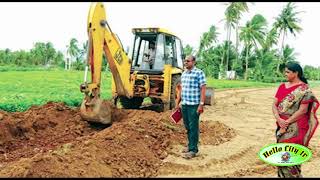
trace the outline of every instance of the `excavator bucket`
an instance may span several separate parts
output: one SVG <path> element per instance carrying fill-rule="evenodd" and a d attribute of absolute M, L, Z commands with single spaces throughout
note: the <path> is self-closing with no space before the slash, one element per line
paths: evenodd
<path fill-rule="evenodd" d="M 84 83 L 80 85 L 80 91 L 86 94 L 80 108 L 80 115 L 82 119 L 89 122 L 93 122 L 105 124 L 112 124 L 112 103 L 100 99 L 100 91 L 101 73 L 103 52 L 103 48 L 105 40 L 105 28 L 102 24 L 106 18 L 104 7 L 102 3 L 92 3 L 90 7 L 88 18 L 88 25 L 87 27 L 89 40 L 88 41 L 88 54 L 87 65 L 85 71 Z M 87 84 L 87 73 L 90 65 L 91 77 L 91 82 Z"/>
<path fill-rule="evenodd" d="M 86 100 L 86 98 L 85 98 L 82 103 L 80 109 L 80 115 L 82 119 L 89 122 L 93 122 L 105 124 L 112 124 L 112 110 L 113 108 L 111 103 L 107 101 L 103 101 L 99 98 L 95 98 L 90 101 Z"/>

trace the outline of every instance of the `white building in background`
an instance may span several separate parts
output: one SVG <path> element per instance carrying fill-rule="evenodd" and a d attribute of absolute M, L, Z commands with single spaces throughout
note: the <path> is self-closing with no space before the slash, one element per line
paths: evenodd
<path fill-rule="evenodd" d="M 225 71 L 225 75 L 222 75 L 221 71 L 220 73 L 219 71 L 218 78 L 218 79 L 222 79 L 235 80 L 237 78 L 236 75 L 236 71 Z"/>
<path fill-rule="evenodd" d="M 236 71 L 227 71 L 226 74 L 226 79 L 233 80 L 237 79 L 236 78 Z"/>

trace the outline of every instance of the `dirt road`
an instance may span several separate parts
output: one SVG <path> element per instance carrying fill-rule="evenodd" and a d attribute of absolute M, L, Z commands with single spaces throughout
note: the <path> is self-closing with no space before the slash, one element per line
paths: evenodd
<path fill-rule="evenodd" d="M 271 111 L 271 106 L 275 88 L 255 89 L 221 91 L 215 93 L 215 105 L 205 107 L 205 113 L 201 116 L 199 156 L 190 160 L 186 160 L 181 157 L 181 151 L 186 142 L 185 130 L 182 124 L 174 125 L 169 118 L 170 112 L 160 113 L 148 110 L 135 110 L 113 109 L 114 124 L 110 127 L 105 127 L 88 123 L 81 120 L 79 113 L 79 109 L 67 107 L 59 103 L 49 103 L 40 107 L 33 107 L 24 113 L 9 113 L 0 111 L 0 177 L 240 177 L 276 177 L 276 168 L 266 164 L 259 159 L 257 154 L 263 146 L 274 142 L 274 132 L 275 126 Z M 318 165 L 320 164 L 320 134 L 318 129 L 309 145 L 313 152 L 313 157 L 302 166 L 304 177 L 319 177 Z M 314 89 L 316 95 L 320 94 L 320 89 Z"/>
<path fill-rule="evenodd" d="M 201 155 L 191 160 L 185 160 L 181 158 L 179 152 L 182 147 L 178 146 L 175 149 L 178 155 L 170 155 L 164 160 L 168 162 L 168 165 L 161 168 L 159 176 L 164 177 L 237 177 L 241 176 L 248 177 L 276 177 L 276 168 L 264 163 L 258 158 L 257 154 L 262 147 L 275 142 L 274 136 L 275 124 L 273 116 L 271 112 L 271 106 L 275 92 L 275 88 L 268 88 L 266 89 L 256 89 L 238 90 L 222 91 L 216 93 L 216 102 L 215 106 L 207 107 L 204 116 L 201 117 L 202 122 L 218 121 L 230 127 L 235 130 L 237 135 L 228 142 L 216 146 L 208 145 L 201 145 L 200 148 Z M 302 169 L 304 177 L 320 177 L 320 173 L 318 170 L 320 162 L 320 133 L 318 128 L 310 144 L 310 148 L 313 152 L 313 156 L 311 160 L 302 165 Z M 313 90 L 317 97 L 320 98 L 320 88 Z"/>

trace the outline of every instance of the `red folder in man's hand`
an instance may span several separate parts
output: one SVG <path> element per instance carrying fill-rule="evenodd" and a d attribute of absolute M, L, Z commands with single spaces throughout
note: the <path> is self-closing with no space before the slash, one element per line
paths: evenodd
<path fill-rule="evenodd" d="M 179 109 L 174 110 L 171 115 L 171 120 L 175 123 L 177 124 L 182 118 L 182 115 L 181 108 L 177 108 Z"/>

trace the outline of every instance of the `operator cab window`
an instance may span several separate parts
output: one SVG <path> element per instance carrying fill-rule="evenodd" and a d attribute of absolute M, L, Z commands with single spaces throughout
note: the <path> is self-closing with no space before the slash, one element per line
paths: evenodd
<path fill-rule="evenodd" d="M 154 69 L 157 70 L 162 71 L 164 68 L 165 61 L 164 60 L 164 38 L 163 34 L 159 34 L 157 38 L 156 51 L 156 56 L 154 65 Z"/>
<path fill-rule="evenodd" d="M 177 66 L 176 51 L 175 42 L 175 38 L 172 36 L 167 36 L 166 34 L 165 39 L 165 54 L 164 56 L 166 64 L 171 64 L 171 65 L 176 67 Z"/>
<path fill-rule="evenodd" d="M 174 64 L 175 67 L 179 67 L 179 68 L 183 69 L 183 62 L 184 58 L 183 47 L 181 42 L 177 37 L 175 40 L 176 44 L 175 42 L 176 47 L 175 47 L 177 51 L 177 55 L 176 57 L 177 59 L 176 64 Z"/>
<path fill-rule="evenodd" d="M 156 36 L 146 35 L 136 35 L 134 43 L 134 45 L 132 57 L 133 61 L 133 65 L 132 65 L 135 70 L 145 70 L 150 69 L 149 64 L 144 61 L 146 59 L 146 55 L 148 58 L 150 55 L 150 50 L 149 50 L 151 46 L 155 45 L 155 46 L 154 50 L 156 54 Z M 151 67 L 152 70 L 154 68 L 152 67 Z"/>

